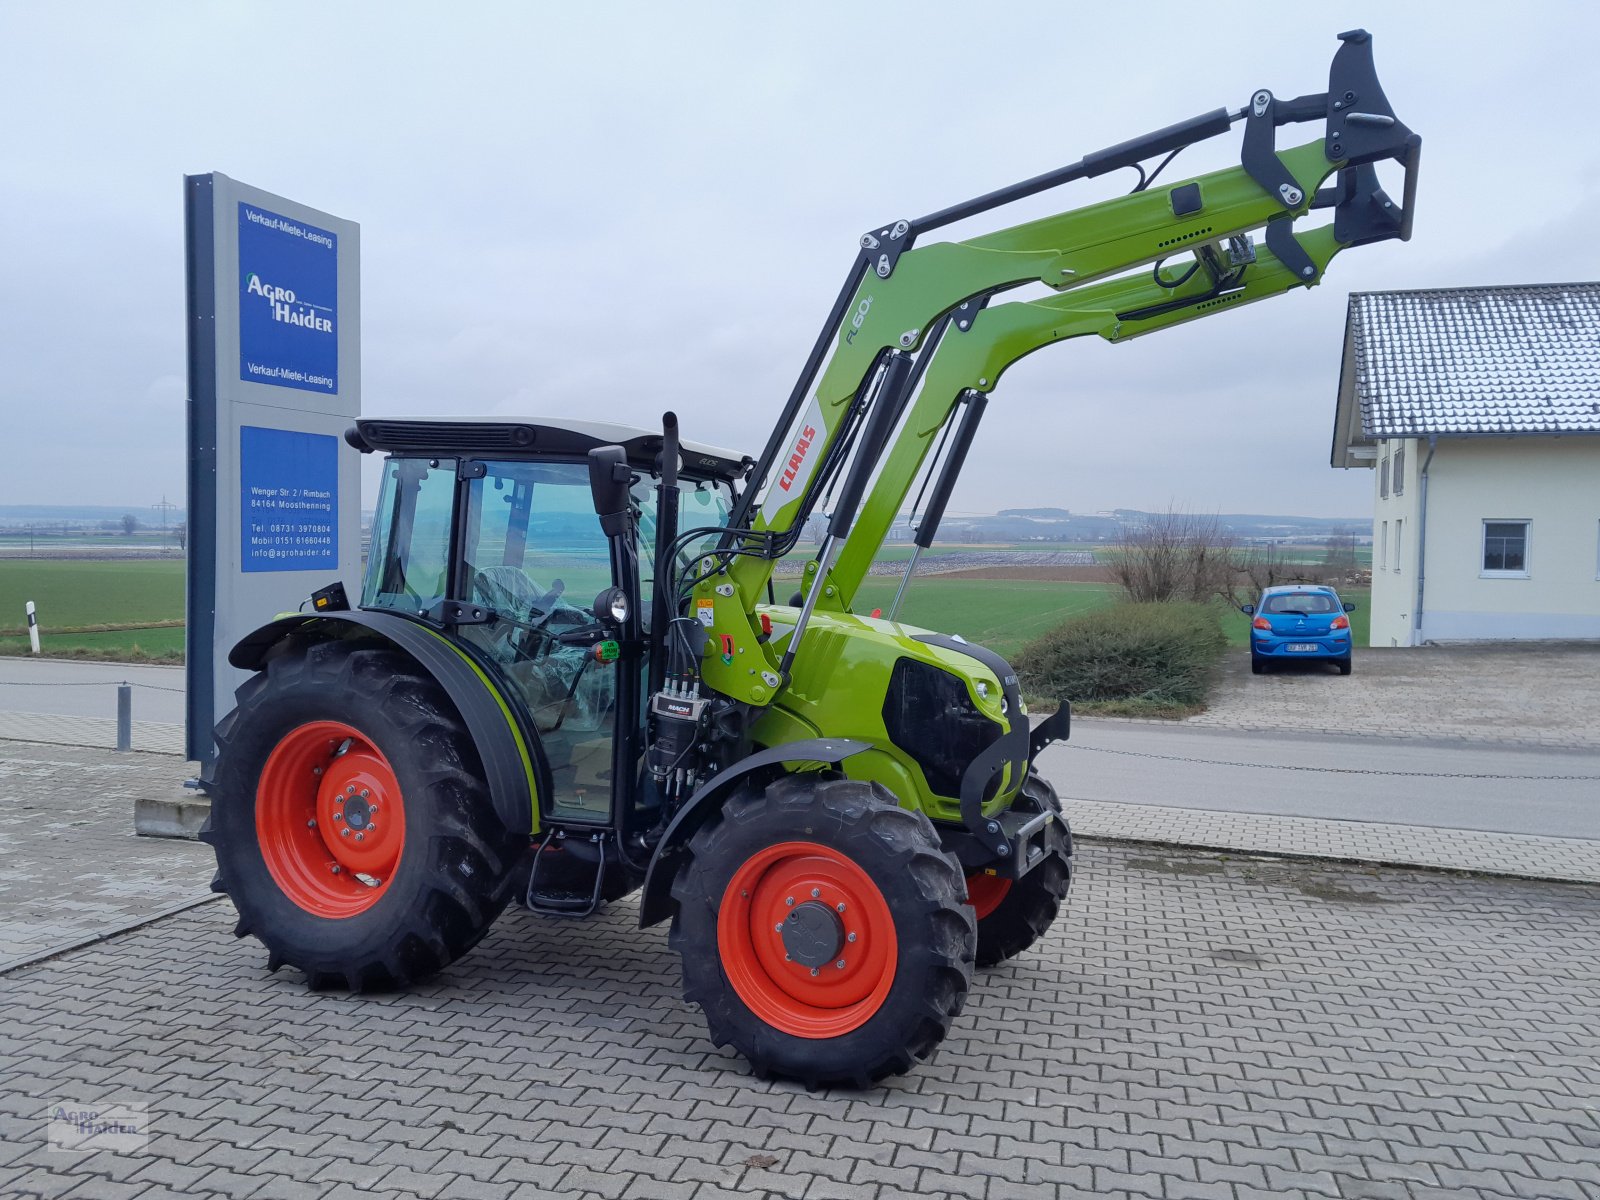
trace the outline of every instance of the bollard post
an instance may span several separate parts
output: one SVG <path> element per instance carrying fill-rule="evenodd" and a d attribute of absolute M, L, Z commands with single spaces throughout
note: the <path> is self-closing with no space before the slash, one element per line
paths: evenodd
<path fill-rule="evenodd" d="M 132 692 L 131 685 L 124 682 L 118 685 L 117 694 L 117 739 L 116 750 L 120 752 L 131 752 L 131 702 Z"/>
<path fill-rule="evenodd" d="M 31 644 L 31 653 L 38 656 L 41 652 L 39 632 L 37 627 L 36 608 L 35 603 L 30 600 L 25 603 L 26 620 Z"/>

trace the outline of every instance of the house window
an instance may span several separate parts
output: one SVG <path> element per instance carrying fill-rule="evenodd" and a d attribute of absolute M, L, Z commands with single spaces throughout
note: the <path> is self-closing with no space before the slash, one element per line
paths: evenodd
<path fill-rule="evenodd" d="M 1387 557 L 1389 533 L 1389 522 L 1385 520 L 1381 524 L 1381 534 L 1377 545 L 1378 560 L 1378 566 L 1380 570 L 1387 569 Z"/>
<path fill-rule="evenodd" d="M 1386 454 L 1381 461 L 1380 468 L 1379 484 L 1380 498 L 1387 499 L 1390 493 L 1390 459 Z"/>
<path fill-rule="evenodd" d="M 1484 520 L 1483 527 L 1482 577 L 1529 578 L 1528 555 L 1530 522 L 1525 520 Z"/>
<path fill-rule="evenodd" d="M 1394 571 L 1400 574 L 1402 567 L 1402 542 L 1403 520 L 1397 519 L 1394 524 L 1395 534 L 1394 557 Z"/>
<path fill-rule="evenodd" d="M 1393 456 L 1392 481 L 1392 493 L 1397 497 L 1403 495 L 1405 460 L 1405 447 L 1403 443 L 1395 452 Z"/>

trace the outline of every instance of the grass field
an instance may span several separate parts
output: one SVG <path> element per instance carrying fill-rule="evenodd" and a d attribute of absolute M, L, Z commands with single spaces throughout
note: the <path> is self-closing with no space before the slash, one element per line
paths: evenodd
<path fill-rule="evenodd" d="M 174 660 L 182 658 L 185 632 L 182 626 L 148 627 L 151 623 L 181 621 L 184 613 L 184 569 L 179 561 L 88 561 L 0 560 L 0 630 L 19 631 L 24 627 L 24 601 L 31 599 L 37 603 L 45 653 L 108 658 Z M 1000 580 L 923 576 L 913 580 L 901 616 L 907 623 L 962 636 L 1010 657 L 1029 641 L 1071 617 L 1114 602 L 1118 590 L 1110 584 L 1023 580 Z M 890 607 L 899 580 L 879 576 L 864 582 L 855 608 L 861 612 Z M 1368 592 L 1352 590 L 1343 597 L 1360 605 L 1351 616 L 1355 645 L 1366 646 L 1370 617 Z M 1236 611 L 1224 610 L 1223 623 L 1230 645 L 1242 647 L 1248 643 L 1248 619 Z M 0 633 L 0 654 L 28 653 L 28 642 L 24 633 Z M 82 627 L 108 624 L 148 626 L 89 632 Z"/>
<path fill-rule="evenodd" d="M 181 625 L 158 628 L 126 628 L 107 631 L 77 632 L 87 626 L 108 625 L 136 626 L 184 620 L 184 562 L 177 560 L 100 561 L 0 560 L 0 631 L 0 654 L 27 653 L 29 644 L 25 632 L 25 601 L 35 601 L 44 651 L 48 654 L 67 653 L 90 657 L 169 660 L 183 655 L 185 631 Z"/>
<path fill-rule="evenodd" d="M 1006 655 L 1014 654 L 1022 645 L 1073 616 L 1112 603 L 1117 590 L 1110 584 L 976 579 L 949 579 L 932 576 L 913 580 L 899 617 L 905 622 L 941 632 L 954 633 Z M 899 580 L 870 577 L 860 589 L 855 609 L 863 614 L 891 605 Z"/>

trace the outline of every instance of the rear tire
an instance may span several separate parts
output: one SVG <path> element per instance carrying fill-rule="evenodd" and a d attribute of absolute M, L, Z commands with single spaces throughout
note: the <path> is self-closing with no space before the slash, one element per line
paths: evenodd
<path fill-rule="evenodd" d="M 392 650 L 330 641 L 278 656 L 237 691 L 238 706 L 216 727 L 218 756 L 204 779 L 213 807 L 200 839 L 213 845 L 219 868 L 211 890 L 228 893 L 240 915 L 235 936 L 255 935 L 267 948 L 269 970 L 287 964 L 303 970 L 311 986 L 367 991 L 399 988 L 435 973 L 476 946 L 509 900 L 511 868 L 527 840 L 507 833 L 494 813 L 474 744 L 444 692 L 407 657 Z"/>
<path fill-rule="evenodd" d="M 1352 662 L 1351 658 L 1347 657 L 1336 662 L 1338 670 L 1341 676 L 1347 676 L 1351 674 L 1352 670 Z"/>
<path fill-rule="evenodd" d="M 943 850 L 926 815 L 901 808 L 882 785 L 820 774 L 785 775 L 763 786 L 750 784 L 733 795 L 690 841 L 691 860 L 673 882 L 677 907 L 670 940 L 682 959 L 685 999 L 702 1007 L 715 1045 L 733 1044 L 761 1075 L 796 1078 L 812 1088 L 838 1084 L 861 1087 L 910 1069 L 943 1039 L 963 1006 L 972 972 L 977 931 L 959 867 Z"/>
<path fill-rule="evenodd" d="M 979 875 L 968 877 L 969 897 L 978 915 L 977 966 L 989 968 L 1023 953 L 1045 934 L 1057 918 L 1072 881 L 1072 836 L 1063 819 L 1054 829 L 1045 859 L 1019 880 L 1003 882 L 1009 886 L 997 886 L 990 877 Z M 1031 769 L 1015 806 L 1026 811 L 1062 813 L 1054 787 Z"/>
<path fill-rule="evenodd" d="M 1260 656 L 1252 653 L 1251 660 L 1251 669 L 1253 674 L 1258 675 L 1263 675 L 1267 673 L 1268 666 L 1264 659 Z"/>

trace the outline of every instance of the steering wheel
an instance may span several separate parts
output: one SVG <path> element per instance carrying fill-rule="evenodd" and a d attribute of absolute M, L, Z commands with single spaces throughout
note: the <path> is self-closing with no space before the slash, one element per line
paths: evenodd
<path fill-rule="evenodd" d="M 547 591 L 542 589 L 519 568 L 506 565 L 494 565 L 476 571 L 477 589 L 493 608 L 511 610 L 505 614 L 534 630 L 540 629 L 556 611 L 556 605 L 566 586 L 558 577 Z"/>

